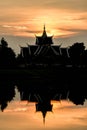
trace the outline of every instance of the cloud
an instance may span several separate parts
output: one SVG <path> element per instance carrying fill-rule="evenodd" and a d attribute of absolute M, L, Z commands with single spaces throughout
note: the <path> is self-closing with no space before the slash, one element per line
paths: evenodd
<path fill-rule="evenodd" d="M 24 30 L 28 28 L 25 26 L 16 26 L 6 25 L 2 25 L 2 27 L 7 28 L 12 28 L 20 30 Z"/>
<path fill-rule="evenodd" d="M 3 28 L 12 29 L 21 31 L 22 29 L 22 33 L 25 32 L 25 33 L 34 34 L 42 33 L 42 31 L 35 30 L 31 29 L 33 30 L 29 30 L 29 27 L 25 26 L 19 26 L 15 25 L 17 26 L 6 25 L 2 25 Z"/>
<path fill-rule="evenodd" d="M 83 17 L 75 18 L 70 19 L 72 20 L 78 20 L 87 21 L 87 16 Z"/>
<path fill-rule="evenodd" d="M 87 13 L 79 13 L 81 14 L 77 13 L 74 15 L 73 13 L 71 14 L 70 12 L 70 15 L 66 14 L 66 16 L 62 19 L 68 21 L 80 22 L 78 21 L 86 22 L 87 20 Z M 79 15 L 80 15 L 80 16 L 79 17 Z"/>
<path fill-rule="evenodd" d="M 87 29 L 81 29 L 77 28 L 79 29 L 73 28 L 58 28 L 59 30 L 66 31 L 74 32 L 81 33 L 87 33 Z"/>
<path fill-rule="evenodd" d="M 44 9 L 48 8 L 52 8 L 53 10 L 53 8 L 60 9 L 70 10 L 77 11 L 87 11 L 87 0 L 47 0 L 41 1 L 43 0 L 35 0 L 37 1 L 33 0 L 32 1 L 26 0 L 18 0 L 12 1 L 14 0 L 8 0 L 10 1 L 2 0 L 4 1 L 0 1 L 0 5 L 3 9 L 3 7 L 7 8 L 5 7 L 11 7 L 12 5 L 13 9 L 15 7 L 30 8 L 44 8 Z"/>
<path fill-rule="evenodd" d="M 48 0 L 45 2 L 45 6 L 50 8 L 54 7 L 52 8 L 62 9 L 74 11 L 81 11 L 84 12 L 82 11 L 86 12 L 87 10 L 87 0 L 76 0 L 78 1 L 74 0 L 60 0 L 62 1 L 58 0 Z"/>
<path fill-rule="evenodd" d="M 25 32 L 30 33 L 37 34 L 38 33 L 42 33 L 42 31 L 38 31 L 28 30 Z"/>

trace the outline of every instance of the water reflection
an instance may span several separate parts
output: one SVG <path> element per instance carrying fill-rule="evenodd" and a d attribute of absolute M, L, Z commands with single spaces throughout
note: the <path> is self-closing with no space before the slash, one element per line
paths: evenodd
<path fill-rule="evenodd" d="M 64 130 L 74 130 L 72 129 L 79 130 L 86 130 L 87 128 L 87 107 L 86 103 L 85 103 L 82 108 L 82 105 L 76 105 L 69 101 L 63 100 L 61 102 L 52 100 L 51 103 L 52 105 L 53 103 L 53 112 L 48 111 L 46 115 L 45 122 L 45 126 L 43 123 L 42 113 L 39 111 L 40 112 L 35 112 L 35 106 L 36 102 L 28 102 L 27 104 L 27 101 L 13 101 L 9 103 L 7 108 L 4 110 L 4 114 L 0 113 L 0 123 L 3 122 L 3 124 L 2 130 L 6 130 L 5 129 L 9 130 L 11 127 L 11 129 L 20 130 L 30 129 L 33 130 L 39 129 L 41 130 L 45 129 L 50 130 L 59 130 L 57 129 Z M 0 127 L 1 128 L 2 124 Z M 4 124 L 5 122 L 5 126 Z"/>
<path fill-rule="evenodd" d="M 0 83 L 0 98 L 1 110 L 3 111 L 7 106 L 8 102 L 10 102 L 13 98 L 15 95 L 15 87 L 13 82 L 12 81 L 6 80 L 5 81 L 1 80 Z"/>
<path fill-rule="evenodd" d="M 63 95 L 63 93 L 59 93 L 58 89 L 46 87 L 44 89 L 43 86 L 40 90 L 40 88 L 34 89 L 33 87 L 29 87 L 29 84 L 28 84 L 24 86 L 23 82 L 21 82 L 21 86 L 15 86 L 15 82 L 13 81 L 9 82 L 7 79 L 4 83 L 3 82 L 0 82 L 0 96 L 1 94 L 0 99 L 1 109 L 3 105 L 3 103 L 7 103 L 9 105 L 4 107 L 3 106 L 4 113 L 0 112 L 0 129 L 5 130 L 13 129 L 18 130 L 25 130 L 29 129 L 34 130 L 38 129 L 43 130 L 43 129 L 52 130 L 74 130 L 72 129 L 81 130 L 86 130 L 87 128 L 87 102 L 84 98 L 84 105 L 78 104 L 79 105 L 74 104 L 74 102 L 69 99 L 70 95 L 69 91 L 66 91 L 67 93 Z M 63 98 L 66 97 L 67 99 Z M 16 84 L 18 83 L 19 84 L 17 81 Z M 45 126 L 44 124 L 45 122 Z"/>
<path fill-rule="evenodd" d="M 45 75 L 38 76 L 40 77 L 34 75 L 33 78 L 28 75 L 23 75 L 18 78 L 18 75 L 8 77 L 7 75 L 2 77 L 0 81 L 0 103 L 1 111 L 3 111 L 3 113 L 0 112 L 0 124 L 2 124 L 0 127 L 3 130 L 7 130 L 12 129 L 19 130 L 32 129 L 30 130 L 39 129 L 43 129 L 44 127 L 48 130 L 54 130 L 52 129 L 59 130 L 57 129 L 64 130 L 71 130 L 75 129 L 82 130 L 86 130 L 87 128 L 87 103 L 86 98 L 87 100 L 87 95 L 85 85 L 86 81 L 86 77 L 69 77 L 69 75 L 67 79 L 64 74 L 62 79 L 61 80 L 62 75 L 53 78 L 52 75 L 47 76 L 46 74 L 44 78 L 43 76 Z M 43 122 L 44 123 L 46 124 L 44 126 Z M 3 124 L 5 123 L 6 125 Z"/>
<path fill-rule="evenodd" d="M 1 110 L 3 111 L 7 106 L 8 102 L 10 102 L 15 96 L 15 86 L 17 86 L 17 88 L 20 94 L 20 99 L 21 101 L 25 100 L 33 102 L 37 102 L 36 107 L 36 111 L 40 111 L 42 109 L 43 116 L 44 118 L 46 114 L 46 110 L 48 111 L 52 111 L 52 105 L 50 104 L 51 100 L 61 101 L 62 100 L 68 100 L 72 101 L 75 105 L 79 105 L 80 103 L 82 106 L 87 98 L 86 89 L 84 83 L 86 82 L 82 81 L 85 79 L 77 79 L 79 78 L 72 80 L 65 80 L 61 82 L 60 78 L 58 82 L 58 83 L 53 80 L 49 81 L 49 78 L 48 78 L 45 83 L 45 77 L 42 81 L 40 77 L 39 81 L 37 78 L 29 80 L 28 78 L 20 79 L 15 79 L 13 76 L 13 79 L 7 78 L 3 79 L 5 80 L 0 80 L 0 100 Z M 55 79 L 56 81 L 59 79 Z M 54 82 L 54 84 L 52 83 Z"/>

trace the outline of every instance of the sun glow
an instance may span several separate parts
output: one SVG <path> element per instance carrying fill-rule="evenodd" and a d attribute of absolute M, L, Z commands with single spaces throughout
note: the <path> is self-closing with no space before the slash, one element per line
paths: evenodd
<path fill-rule="evenodd" d="M 44 23 L 46 26 L 46 31 L 48 36 L 53 36 L 56 42 L 56 43 L 53 44 L 60 44 L 60 42 L 67 44 L 64 46 L 69 46 L 78 41 L 79 42 L 84 42 L 87 47 L 87 9 L 86 7 L 87 3 L 85 0 L 81 0 L 73 1 L 75 0 L 68 1 L 70 0 L 64 0 L 67 2 L 65 2 L 62 0 L 45 0 L 43 1 L 39 0 L 35 1 L 35 0 L 30 1 L 26 0 L 18 0 L 12 1 L 14 0 L 10 0 L 8 1 L 4 0 L 0 2 L 0 36 L 6 37 L 8 41 L 10 46 L 14 49 L 14 45 L 15 47 L 15 52 L 18 53 L 20 53 L 19 52 L 18 48 L 19 44 L 23 45 L 27 44 L 25 43 L 27 40 L 27 43 L 30 42 L 30 44 L 34 44 L 35 35 L 42 35 Z M 17 47 L 15 45 L 16 43 Z M 16 40 L 15 38 L 16 36 Z"/>
<path fill-rule="evenodd" d="M 40 8 L 36 9 L 36 8 L 32 10 L 31 8 L 27 9 L 28 8 L 20 9 L 20 12 L 18 8 L 17 7 L 18 13 L 17 15 L 14 10 L 14 18 L 10 16 L 9 16 L 10 18 L 4 21 L 5 22 L 0 21 L 1 28 L 0 32 L 5 34 L 5 33 L 9 35 L 18 36 L 33 37 L 36 35 L 34 34 L 40 35 L 42 34 L 44 23 L 46 26 L 46 30 L 48 35 L 54 35 L 56 37 L 64 37 L 74 35 L 80 32 L 81 32 L 82 29 L 87 29 L 86 26 L 86 21 L 87 13 L 75 13 L 69 12 L 65 10 L 55 9 L 44 9 Z M 7 15 L 7 14 L 8 13 L 4 14 Z M 10 13 L 9 15 L 11 15 Z M 5 17 L 4 19 L 6 19 Z M 2 31 L 3 29 L 3 33 Z"/>

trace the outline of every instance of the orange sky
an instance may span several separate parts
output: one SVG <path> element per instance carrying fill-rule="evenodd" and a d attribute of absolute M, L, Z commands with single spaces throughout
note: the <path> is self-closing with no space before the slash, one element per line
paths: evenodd
<path fill-rule="evenodd" d="M 86 46 L 87 44 L 87 36 L 86 38 L 87 32 L 87 0 L 60 0 L 43 0 L 45 1 L 39 0 L 35 1 L 35 0 L 30 1 L 28 0 L 4 0 L 0 0 L 0 34 L 1 38 L 2 36 L 6 37 L 7 41 L 9 42 L 9 46 L 11 46 L 16 50 L 19 44 L 21 45 L 25 45 L 26 43 L 27 42 L 31 44 L 34 44 L 35 42 L 35 34 L 39 35 L 42 33 L 44 22 L 45 24 L 48 35 L 54 35 L 54 40 L 55 44 L 59 44 L 62 42 L 64 46 L 67 46 L 73 44 L 73 42 L 84 42 Z M 25 40 L 20 40 L 23 39 Z M 22 39 L 21 37 L 22 35 Z"/>

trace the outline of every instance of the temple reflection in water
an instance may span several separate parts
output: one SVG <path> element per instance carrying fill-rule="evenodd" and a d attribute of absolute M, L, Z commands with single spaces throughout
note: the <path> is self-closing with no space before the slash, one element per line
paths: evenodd
<path fill-rule="evenodd" d="M 56 77 L 54 81 L 58 80 L 59 82 L 55 84 L 53 84 L 54 79 L 50 81 L 49 78 L 46 80 L 41 77 L 39 81 L 37 78 L 33 78 L 33 79 L 25 75 L 25 79 L 23 74 L 19 79 L 18 76 L 14 77 L 11 76 L 10 78 L 4 75 L 1 79 L 5 78 L 3 79 L 5 80 L 0 80 L 0 103 L 1 111 L 3 111 L 4 112 L 0 112 L 0 128 L 3 130 L 7 129 L 5 130 L 13 129 L 18 130 L 23 129 L 21 130 L 29 129 L 34 130 L 38 129 L 43 130 L 43 129 L 47 130 L 51 129 L 52 130 L 57 129 L 66 130 L 74 130 L 72 129 L 81 130 L 86 130 L 87 128 L 87 101 L 86 102 L 87 97 L 86 93 L 85 86 L 82 86 L 81 82 L 83 81 L 79 80 L 70 80 L 62 79 L 63 81 L 62 83 L 59 77 L 59 81 Z M 78 88 L 77 84 L 79 84 L 79 88 L 80 92 L 76 90 L 76 86 Z"/>
<path fill-rule="evenodd" d="M 83 129 L 83 125 L 87 126 L 87 118 L 85 115 L 87 114 L 87 101 L 86 103 L 87 95 L 86 89 L 87 79 L 87 69 L 82 68 L 72 68 L 58 67 L 54 66 L 56 67 L 46 67 L 42 68 L 40 67 L 32 68 L 24 70 L 9 70 L 1 71 L 0 86 L 0 107 L 3 114 L 3 115 L 0 113 L 2 117 L 2 120 L 4 114 L 13 115 L 11 118 L 14 120 L 13 124 L 19 125 L 21 123 L 25 123 L 24 126 L 26 126 L 26 122 L 27 122 L 27 126 L 29 126 L 29 128 L 23 128 L 25 129 L 23 130 L 28 129 L 32 127 L 31 124 L 37 127 L 42 128 L 41 122 L 45 123 L 46 127 L 50 129 L 51 126 L 54 130 L 59 128 L 63 125 L 64 126 L 64 130 L 66 126 L 70 125 L 70 123 L 77 123 L 77 125 L 81 123 L 82 123 L 82 127 Z M 11 121 L 9 116 L 9 121 L 10 125 L 9 127 L 15 128 L 15 125 L 11 126 L 12 121 Z M 16 119 L 18 122 L 18 118 L 21 121 L 17 124 Z M 55 116 L 55 120 L 54 120 L 52 116 Z M 18 117 L 20 111 L 21 115 Z M 84 119 L 84 123 L 82 120 L 79 119 Z M 19 98 L 16 97 L 19 95 Z M 78 130 L 79 130 L 79 126 L 78 125 Z M 14 101 L 15 98 L 15 103 Z M 65 122 L 66 124 L 63 123 Z"/>
<path fill-rule="evenodd" d="M 20 96 L 20 101 L 26 101 L 30 103 L 31 102 L 33 102 L 35 106 L 35 109 L 36 113 L 41 112 L 43 117 L 43 122 L 45 123 L 46 116 L 48 112 L 52 112 L 53 114 L 53 109 L 54 107 L 52 103 L 52 100 L 60 102 L 63 100 L 66 100 L 67 102 L 71 102 L 78 106 L 80 105 L 84 105 L 86 98 L 86 93 L 84 87 L 80 87 L 79 89 L 81 90 L 80 92 L 77 91 L 75 87 L 77 86 L 77 83 L 76 82 L 72 84 L 68 87 L 68 81 L 65 87 L 65 82 L 61 84 L 60 83 L 59 81 L 58 87 L 53 85 L 54 84 L 43 84 L 43 81 L 36 82 L 36 85 L 32 83 L 32 81 L 28 79 L 28 80 L 19 79 L 11 80 L 8 78 L 6 78 L 4 82 L 4 80 L 0 80 L 0 102 L 1 110 L 4 111 L 6 110 L 4 109 L 8 109 L 9 102 L 13 101 L 16 95 L 17 96 L 19 92 Z M 14 91 L 17 90 L 18 92 Z M 76 86 L 74 86 L 75 84 Z M 78 92 L 78 96 L 77 93 Z"/>
<path fill-rule="evenodd" d="M 87 126 L 86 117 L 87 113 L 87 109 L 86 100 L 83 106 L 81 105 L 76 105 L 74 104 L 70 101 L 65 100 L 61 100 L 61 102 L 55 100 L 51 100 L 51 102 L 43 105 L 33 101 L 28 101 L 28 102 L 24 100 L 25 101 L 20 101 L 20 96 L 18 91 L 16 88 L 16 94 L 14 100 L 8 104 L 8 106 L 4 111 L 4 115 L 9 115 L 8 120 L 7 128 L 14 128 L 18 130 L 18 129 L 22 129 L 29 128 L 33 130 L 35 130 L 37 128 L 41 130 L 46 129 L 54 129 L 71 130 L 75 129 L 79 130 L 80 129 L 82 130 L 84 127 L 84 130 L 86 130 Z M 44 119 L 42 116 L 41 112 L 43 112 L 43 114 L 46 114 Z M 2 117 L 2 115 L 0 112 L 0 117 Z M 16 125 L 11 125 L 10 122 L 13 124 L 14 124 Z M 4 122 L 6 123 L 6 121 L 4 118 Z M 18 101 L 18 97 L 19 95 L 19 99 Z M 12 121 L 10 119 L 11 117 Z M 2 127 L 5 128 L 5 126 Z M 21 124 L 23 125 L 18 125 Z M 45 122 L 45 126 L 44 124 Z M 6 116 L 5 117 L 6 119 Z M 13 122 L 14 120 L 14 123 Z"/>

